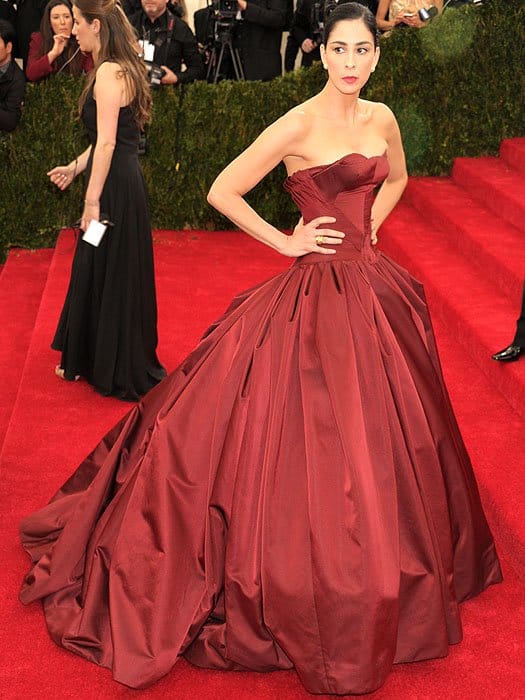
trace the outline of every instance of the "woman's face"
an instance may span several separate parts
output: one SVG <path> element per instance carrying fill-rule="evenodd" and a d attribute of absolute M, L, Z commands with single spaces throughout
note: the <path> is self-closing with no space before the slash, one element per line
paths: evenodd
<path fill-rule="evenodd" d="M 70 9 L 65 5 L 57 5 L 50 10 L 50 23 L 53 35 L 62 34 L 60 35 L 70 36 L 71 34 L 73 23 L 73 18 Z"/>
<path fill-rule="evenodd" d="M 345 94 L 351 94 L 358 93 L 368 80 L 370 73 L 374 70 L 379 58 L 379 48 L 375 48 L 374 38 L 365 23 L 360 19 L 354 20 L 340 20 L 333 28 L 327 40 L 326 46 L 321 45 L 321 56 L 323 64 L 328 71 L 329 79 L 339 91 Z"/>
<path fill-rule="evenodd" d="M 90 25 L 76 6 L 73 6 L 73 15 L 74 19 L 72 31 L 76 38 L 81 51 L 90 53 L 98 48 L 98 31 L 99 23 L 96 18 Z"/>

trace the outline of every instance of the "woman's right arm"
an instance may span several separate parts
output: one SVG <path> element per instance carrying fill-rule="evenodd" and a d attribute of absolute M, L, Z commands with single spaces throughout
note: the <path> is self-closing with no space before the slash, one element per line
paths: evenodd
<path fill-rule="evenodd" d="M 335 251 L 321 247 L 315 242 L 316 235 L 324 235 L 326 244 L 342 243 L 343 233 L 317 227 L 322 224 L 334 222 L 335 217 L 319 217 L 305 225 L 300 221 L 291 236 L 286 235 L 259 216 L 245 200 L 244 195 L 251 190 L 274 168 L 288 155 L 297 155 L 293 148 L 298 146 L 304 133 L 304 119 L 299 115 L 292 112 L 285 115 L 265 130 L 254 142 L 221 172 L 212 185 L 208 195 L 208 202 L 249 235 L 288 257 L 298 257 L 310 252 L 335 253 Z"/>
<path fill-rule="evenodd" d="M 388 19 L 391 2 L 391 0 L 379 0 L 378 7 L 376 13 L 376 20 L 378 28 L 382 31 L 392 30 L 399 22 L 399 18 L 392 19 Z"/>
<path fill-rule="evenodd" d="M 50 178 L 50 180 L 62 190 L 66 189 L 72 182 L 75 177 L 86 169 L 88 160 L 91 150 L 91 145 L 85 151 L 67 165 L 65 166 L 57 166 L 47 173 Z"/>

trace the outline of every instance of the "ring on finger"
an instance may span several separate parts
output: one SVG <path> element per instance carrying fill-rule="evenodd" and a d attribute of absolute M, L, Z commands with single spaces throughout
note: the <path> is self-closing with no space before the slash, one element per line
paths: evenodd
<path fill-rule="evenodd" d="M 324 236 L 322 235 L 318 235 L 315 237 L 315 241 L 317 245 L 322 245 L 320 244 L 324 243 Z"/>

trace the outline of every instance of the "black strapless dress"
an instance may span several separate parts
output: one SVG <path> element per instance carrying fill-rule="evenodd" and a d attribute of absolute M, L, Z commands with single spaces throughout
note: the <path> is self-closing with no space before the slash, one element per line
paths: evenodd
<path fill-rule="evenodd" d="M 188 357 L 110 432 L 45 508 L 22 522 L 22 540 L 34 563 L 20 594 L 24 602 L 42 598 L 49 631 L 58 644 L 112 670 L 115 679 L 132 687 L 145 687 L 167 673 L 181 654 L 196 665 L 212 668 L 265 671 L 295 667 L 306 688 L 313 693 L 367 693 L 382 685 L 393 663 L 446 656 L 449 644 L 462 639 L 458 604 L 502 579 L 496 551 L 481 505 L 475 479 L 445 390 L 422 286 L 394 262 L 370 246 L 370 213 L 374 187 L 388 175 L 387 158 L 351 154 L 332 164 L 297 172 L 285 184 L 307 220 L 332 213 L 347 237 L 332 257 L 313 253 L 295 261 L 291 268 L 239 296 Z"/>
<path fill-rule="evenodd" d="M 117 141 L 110 168 L 100 200 L 101 219 L 107 217 L 114 225 L 107 230 L 99 246 L 95 247 L 79 238 L 74 257 L 69 287 L 52 346 L 62 352 L 60 365 L 65 371 L 65 377 L 71 380 L 80 374 L 101 393 L 127 400 L 138 400 L 167 374 L 157 358 L 157 314 L 151 231 L 145 185 L 137 154 L 139 132 L 129 107 L 120 109 L 117 133 Z M 96 104 L 91 91 L 86 101 L 82 116 L 93 148 L 97 140 L 96 121 Z M 93 149 L 85 173 L 88 182 L 92 164 Z"/>

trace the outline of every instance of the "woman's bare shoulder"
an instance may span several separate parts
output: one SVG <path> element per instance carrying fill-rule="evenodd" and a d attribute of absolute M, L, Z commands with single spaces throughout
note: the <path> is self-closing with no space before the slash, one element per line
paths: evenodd
<path fill-rule="evenodd" d="M 102 79 L 103 80 L 116 80 L 122 77 L 123 70 L 120 64 L 114 61 L 105 61 L 99 65 L 96 70 L 96 79 L 98 80 Z"/>
<path fill-rule="evenodd" d="M 395 116 L 392 110 L 384 103 L 359 99 L 365 109 L 369 111 L 370 115 L 375 120 L 385 125 L 390 125 L 396 122 Z"/>
<path fill-rule="evenodd" d="M 275 138 L 294 152 L 298 144 L 302 143 L 307 137 L 312 127 L 312 116 L 302 109 L 302 105 L 291 109 L 274 122 L 266 131 L 270 134 L 272 138 Z"/>

